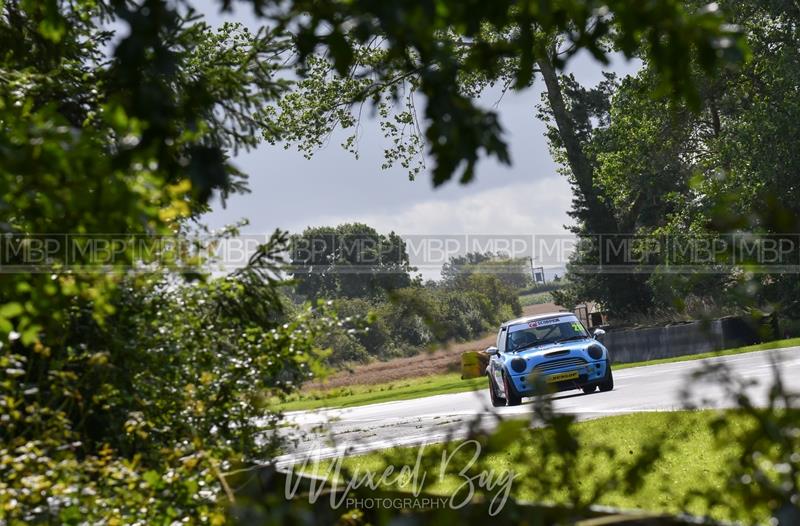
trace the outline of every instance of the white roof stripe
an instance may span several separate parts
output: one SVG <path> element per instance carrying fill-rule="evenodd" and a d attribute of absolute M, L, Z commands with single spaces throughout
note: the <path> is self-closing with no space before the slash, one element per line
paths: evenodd
<path fill-rule="evenodd" d="M 536 320 L 532 320 L 512 325 L 509 327 L 508 332 L 511 333 L 531 328 L 542 327 L 567 322 L 577 322 L 578 320 L 574 314 L 568 313 L 565 315 L 557 317 Z"/>
<path fill-rule="evenodd" d="M 533 315 L 519 318 L 507 321 L 503 323 L 501 327 L 506 327 L 520 323 L 528 322 L 536 320 L 546 319 L 547 318 L 564 316 L 568 315 L 572 315 L 573 313 L 566 311 L 559 312 L 555 312 Z"/>

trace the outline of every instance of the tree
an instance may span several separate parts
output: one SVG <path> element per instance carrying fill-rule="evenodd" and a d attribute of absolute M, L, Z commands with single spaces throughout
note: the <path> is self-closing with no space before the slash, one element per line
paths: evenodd
<path fill-rule="evenodd" d="M 479 264 L 492 260 L 496 256 L 491 252 L 470 252 L 462 256 L 451 256 L 449 260 L 443 264 L 441 273 L 442 281 L 446 283 L 455 281 L 461 275 L 470 269 Z"/>
<path fill-rule="evenodd" d="M 19 2 L 0 2 L 0 231 L 2 235 L 0 301 L 0 521 L 14 523 L 142 522 L 161 523 L 176 519 L 218 523 L 227 486 L 222 471 L 248 457 L 274 453 L 276 445 L 255 434 L 255 416 L 275 422 L 263 405 L 267 396 L 290 390 L 314 371 L 322 353 L 315 340 L 333 318 L 315 308 L 286 320 L 276 295 L 280 273 L 274 267 L 275 252 L 285 248 L 286 238 L 279 234 L 254 254 L 247 268 L 216 280 L 203 273 L 203 261 L 179 247 L 192 245 L 190 220 L 206 209 L 210 195 L 245 191 L 243 176 L 229 161 L 230 155 L 259 141 L 253 130 L 265 128 L 255 112 L 287 84 L 273 77 L 279 65 L 275 57 L 290 43 L 271 31 L 252 34 L 240 26 L 226 25 L 217 31 L 163 0 Z M 120 243 L 112 253 L 85 249 L 98 240 Z M 37 260 L 38 245 L 54 247 Z M 142 252 L 140 240 L 155 248 Z"/>
<path fill-rule="evenodd" d="M 435 164 L 431 171 L 436 186 L 456 175 L 463 184 L 472 180 L 479 155 L 493 156 L 502 162 L 510 162 L 500 123 L 495 112 L 481 108 L 472 95 L 496 81 L 508 89 L 528 89 L 537 72 L 554 79 L 554 71 L 580 50 L 587 50 L 603 63 L 612 48 L 632 57 L 643 49 L 658 73 L 662 89 L 696 104 L 698 99 L 686 57 L 692 53 L 709 72 L 722 61 L 741 56 L 742 49 L 735 28 L 725 25 L 723 17 L 713 5 L 706 9 L 692 9 L 681 2 L 635 3 L 619 1 L 597 5 L 588 1 L 572 2 L 553 0 L 543 3 L 494 2 L 490 3 L 443 0 L 399 5 L 357 1 L 345 4 L 300 0 L 290 3 L 281 16 L 285 23 L 296 24 L 296 39 L 306 79 L 267 116 L 307 153 L 318 147 L 335 127 L 357 128 L 362 103 L 372 100 L 383 117 L 382 129 L 393 142 L 386 154 L 386 166 L 398 161 L 415 175 L 420 169 L 414 162 L 425 144 Z M 424 96 L 424 120 L 418 117 L 414 93 Z M 355 151 L 356 133 L 343 145 Z"/>
<path fill-rule="evenodd" d="M 645 284 L 646 277 L 635 271 L 635 267 L 624 260 L 625 253 L 602 251 L 606 240 L 624 239 L 634 225 L 644 202 L 644 193 L 629 196 L 624 208 L 614 209 L 598 180 L 597 167 L 607 139 L 605 132 L 611 124 L 611 98 L 616 89 L 616 78 L 611 74 L 595 88 L 587 89 L 581 86 L 570 76 L 558 76 L 552 66 L 545 58 L 539 62 L 547 88 L 545 100 L 540 107 L 539 115 L 549 126 L 547 135 L 555 158 L 562 165 L 564 175 L 570 180 L 575 198 L 570 214 L 576 221 L 573 232 L 591 241 L 586 248 L 580 247 L 573 262 L 578 261 L 584 266 L 597 268 L 600 264 L 615 267 L 628 267 L 634 272 L 590 272 L 581 276 L 582 287 L 572 285 L 572 296 L 568 301 L 563 293 L 557 300 L 570 304 L 588 300 L 597 301 L 616 315 L 647 311 L 652 306 L 653 296 Z"/>
<path fill-rule="evenodd" d="M 522 289 L 530 284 L 530 272 L 528 266 L 528 260 L 521 258 L 513 259 L 503 254 L 472 252 L 462 256 L 453 256 L 444 264 L 441 272 L 443 284 L 447 287 L 456 288 L 464 285 L 466 279 L 473 274 L 489 274 L 496 277 L 513 291 Z"/>
<path fill-rule="evenodd" d="M 414 269 L 410 266 L 405 241 L 392 231 L 387 235 L 380 234 L 374 229 L 364 224 L 350 223 L 331 227 L 307 228 L 302 234 L 293 236 L 291 250 L 291 262 L 293 274 L 298 281 L 296 291 L 300 294 L 311 298 L 370 297 L 380 296 L 391 290 L 409 286 L 411 282 L 410 272 Z"/>
<path fill-rule="evenodd" d="M 651 97 L 657 85 L 656 75 L 649 63 L 634 77 L 625 79 L 605 96 L 604 111 L 592 121 L 583 119 L 590 133 L 581 133 L 580 147 L 591 154 L 595 199 L 600 199 L 609 210 L 594 213 L 584 200 L 593 195 L 576 186 L 577 202 L 572 214 L 578 219 L 578 234 L 593 234 L 604 217 L 612 217 L 625 235 L 669 236 L 675 243 L 699 237 L 732 240 L 725 234 L 738 230 L 768 233 L 772 242 L 780 242 L 781 234 L 796 231 L 799 210 L 786 189 L 793 187 L 799 158 L 794 147 L 798 101 L 794 91 L 798 35 L 793 29 L 798 16 L 796 10 L 778 3 L 757 7 L 741 2 L 728 2 L 722 5 L 745 31 L 753 59 L 739 70 L 727 70 L 712 78 L 696 68 L 695 78 L 701 100 L 698 112 L 664 97 Z M 729 265 L 707 269 L 715 272 L 677 274 L 661 272 L 662 264 L 682 265 L 694 263 L 685 257 L 676 259 L 674 251 L 669 258 L 654 256 L 621 288 L 610 279 L 574 270 L 595 263 L 595 254 L 579 253 L 573 263 L 570 282 L 571 301 L 598 300 L 619 313 L 621 291 L 630 290 L 630 283 L 636 283 L 641 301 L 635 310 L 647 310 L 655 307 L 682 310 L 694 300 L 734 306 L 743 301 L 738 289 L 743 276 Z M 756 301 L 792 304 L 796 295 L 795 278 L 775 273 L 749 284 L 763 291 Z M 589 89 L 569 90 L 564 102 L 574 115 L 584 113 L 592 106 Z M 574 174 L 561 131 L 554 128 L 549 137 L 560 162 Z"/>
<path fill-rule="evenodd" d="M 252 35 L 240 26 L 226 25 L 217 33 L 195 18 L 182 17 L 163 2 L 152 0 L 136 6 L 125 3 L 45 3 L 4 2 L 0 14 L 0 44 L 3 48 L 0 117 L 5 130 L 1 137 L 0 191 L 4 220 L 0 228 L 8 235 L 85 234 L 173 234 L 179 220 L 202 211 L 212 191 L 243 191 L 241 175 L 227 160 L 229 151 L 254 146 L 255 110 L 285 85 L 273 78 L 272 56 L 287 45 L 272 34 Z M 5 335 L 13 330 L 22 334 L 26 345 L 33 343 L 41 332 L 58 340 L 64 307 L 79 298 L 91 298 L 97 316 L 103 316 L 105 288 L 116 280 L 107 274 L 83 272 L 53 280 L 43 275 L 23 273 L 7 276 L 0 285 L 0 298 L 20 304 L 0 317 L 0 327 Z M 119 40 L 110 58 L 104 55 L 113 35 L 96 24 L 101 17 L 128 21 L 132 32 Z M 92 267 L 93 261 L 79 260 L 65 263 Z M 57 293 L 42 293 L 55 285 Z M 131 261 L 127 251 L 119 260 Z"/>

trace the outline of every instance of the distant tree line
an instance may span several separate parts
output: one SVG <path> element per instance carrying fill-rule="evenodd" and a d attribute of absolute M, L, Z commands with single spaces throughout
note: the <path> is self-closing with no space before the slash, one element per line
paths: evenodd
<path fill-rule="evenodd" d="M 353 223 L 329 227 L 309 228 L 291 238 L 291 267 L 295 284 L 292 290 L 296 301 L 332 299 L 341 320 L 368 320 L 368 325 L 356 330 L 351 323 L 343 325 L 342 330 L 333 331 L 324 339 L 332 351 L 327 361 L 334 366 L 346 362 L 362 362 L 373 358 L 384 359 L 416 353 L 437 343 L 472 339 L 496 328 L 501 322 L 522 314 L 517 291 L 530 284 L 530 276 L 524 261 L 492 253 L 472 253 L 451 257 L 443 267 L 441 280 L 424 282 L 411 274 L 416 270 L 410 265 L 405 243 L 394 231 L 384 235 L 366 224 Z"/>
<path fill-rule="evenodd" d="M 471 252 L 461 256 L 453 256 L 443 266 L 441 275 L 443 282 L 453 284 L 470 276 L 475 273 L 484 273 L 494 275 L 509 287 L 515 290 L 523 289 L 533 284 L 527 258 L 512 258 L 506 254 L 489 252 Z"/>

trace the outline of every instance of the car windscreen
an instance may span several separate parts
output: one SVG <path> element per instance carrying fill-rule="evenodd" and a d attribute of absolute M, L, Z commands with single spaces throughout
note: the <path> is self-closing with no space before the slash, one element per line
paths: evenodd
<path fill-rule="evenodd" d="M 560 317 L 537 320 L 516 324 L 509 327 L 506 347 L 508 352 L 513 352 L 532 347 L 564 341 L 588 338 L 589 334 L 575 316 L 564 316 Z"/>

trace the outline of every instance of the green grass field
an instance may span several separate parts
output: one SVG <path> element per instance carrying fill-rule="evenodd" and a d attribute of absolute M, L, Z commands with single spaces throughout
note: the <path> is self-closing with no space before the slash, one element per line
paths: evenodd
<path fill-rule="evenodd" d="M 356 385 L 351 387 L 327 390 L 318 390 L 296 393 L 281 401 L 275 400 L 274 409 L 284 411 L 307 410 L 325 407 L 349 407 L 384 402 L 412 399 L 436 395 L 478 390 L 486 387 L 485 377 L 461 381 L 459 372 L 440 374 L 376 385 Z M 763 350 L 780 348 L 800 345 L 800 337 L 715 352 L 684 356 L 673 358 L 624 364 L 615 364 L 613 369 L 618 370 L 633 367 L 701 359 Z"/>
<path fill-rule="evenodd" d="M 745 517 L 746 510 L 765 518 L 766 507 L 747 506 L 725 486 L 738 469 L 741 447 L 737 443 L 718 439 L 712 434 L 712 424 L 722 413 L 707 411 L 680 411 L 642 413 L 602 418 L 575 424 L 568 431 L 568 436 L 576 438 L 579 449 L 573 460 L 558 451 L 558 444 L 564 442 L 550 429 L 530 429 L 519 425 L 500 443 L 493 445 L 494 438 L 482 443 L 479 459 L 472 467 L 471 475 L 489 469 L 496 475 L 512 469 L 518 476 L 511 484 L 511 495 L 519 499 L 543 503 L 571 505 L 593 503 L 626 509 L 633 508 L 673 514 L 681 512 L 727 520 L 737 520 Z M 468 463 L 476 449 L 470 442 L 447 465 L 445 477 L 440 477 L 443 452 L 452 455 L 461 442 L 425 446 L 420 464 L 430 486 L 424 488 L 426 492 L 448 496 L 465 481 L 456 473 Z M 410 447 L 392 449 L 341 459 L 342 473 L 365 472 L 381 473 L 390 465 L 398 472 L 404 465 L 414 466 L 420 448 Z M 729 411 L 724 416 L 735 433 L 753 426 L 753 419 L 741 413 Z M 656 444 L 660 445 L 660 456 L 641 470 L 640 477 L 628 476 Z M 324 475 L 333 465 L 332 461 L 325 461 L 315 467 L 306 466 L 306 471 Z M 726 504 L 709 505 L 708 496 L 716 494 L 730 498 Z M 401 488 L 396 481 L 394 490 L 411 491 L 410 483 Z M 596 500 L 590 495 L 599 490 L 601 497 Z"/>

